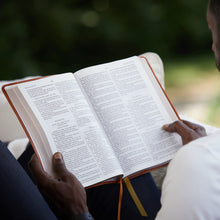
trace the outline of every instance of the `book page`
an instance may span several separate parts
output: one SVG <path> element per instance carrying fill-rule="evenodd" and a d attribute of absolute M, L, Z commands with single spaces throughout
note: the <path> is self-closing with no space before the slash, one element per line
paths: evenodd
<path fill-rule="evenodd" d="M 138 56 L 89 68 L 74 73 L 80 85 L 83 89 L 95 111 L 99 120 L 103 127 L 126 175 L 129 175 L 138 171 L 169 161 L 174 155 L 181 145 L 181 141 L 178 135 L 168 133 L 162 130 L 162 125 L 169 123 L 178 119 L 167 100 L 162 92 L 160 95 L 155 89 L 151 80 L 148 76 L 148 74 L 152 75 L 150 68 L 144 67 Z"/>
<path fill-rule="evenodd" d="M 16 107 L 17 114 L 19 115 L 25 127 L 29 132 L 29 136 L 31 140 L 35 143 L 35 146 L 38 146 L 37 150 L 37 154 L 40 159 L 42 166 L 47 168 L 46 170 L 50 173 L 52 173 L 52 163 L 49 163 L 48 158 L 51 158 L 52 152 L 51 148 L 47 147 L 46 148 L 43 146 L 49 146 L 49 143 L 45 135 L 42 131 L 42 128 L 35 115 L 33 115 L 32 111 L 27 102 L 23 97 L 20 91 L 16 85 L 13 86 L 7 87 L 6 88 L 7 93 L 12 101 Z"/>
<path fill-rule="evenodd" d="M 24 83 L 18 85 L 19 90 L 25 98 L 31 109 L 38 120 L 42 128 L 45 133 L 52 150 L 48 163 L 51 163 L 52 154 L 58 151 L 62 153 L 67 167 L 81 182 L 84 186 L 88 186 L 112 177 L 122 174 L 122 171 L 113 151 L 109 144 L 108 140 L 97 122 L 85 98 L 81 92 L 79 87 L 72 73 L 68 73 L 66 74 L 61 74 L 48 77 L 37 80 Z"/>

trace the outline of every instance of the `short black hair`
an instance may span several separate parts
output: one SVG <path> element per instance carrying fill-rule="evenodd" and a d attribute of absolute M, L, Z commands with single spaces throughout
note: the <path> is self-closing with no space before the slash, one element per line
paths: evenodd
<path fill-rule="evenodd" d="M 209 10 L 212 14 L 213 15 L 217 18 L 220 18 L 220 0 L 209 0 L 209 2 L 208 6 Z"/>

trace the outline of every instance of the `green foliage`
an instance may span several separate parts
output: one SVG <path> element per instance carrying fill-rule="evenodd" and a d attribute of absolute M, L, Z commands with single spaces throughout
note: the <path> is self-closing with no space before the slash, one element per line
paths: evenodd
<path fill-rule="evenodd" d="M 1 31 L 0 40 L 0 70 L 2 79 L 11 79 L 21 77 L 28 75 L 40 75 L 51 74 L 69 71 L 75 71 L 83 67 L 126 57 L 142 53 L 146 51 L 155 51 L 163 57 L 186 56 L 196 51 L 205 52 L 210 49 L 211 41 L 211 36 L 208 30 L 205 18 L 207 2 L 196 0 L 191 1 L 181 0 L 136 0 L 122 0 L 118 1 L 114 0 L 65 0 L 61 1 L 55 0 L 22 0 L 18 1 L 2 1 L 0 8 L 0 27 Z"/>
<path fill-rule="evenodd" d="M 198 82 L 198 79 L 202 79 L 211 77 L 217 73 L 218 72 L 215 63 L 214 55 L 210 52 L 205 55 L 201 55 L 189 56 L 186 58 L 174 58 L 171 60 L 166 60 L 164 63 L 165 77 L 166 87 L 172 87 L 179 88 L 184 87 L 187 85 L 195 85 L 195 82 Z"/>

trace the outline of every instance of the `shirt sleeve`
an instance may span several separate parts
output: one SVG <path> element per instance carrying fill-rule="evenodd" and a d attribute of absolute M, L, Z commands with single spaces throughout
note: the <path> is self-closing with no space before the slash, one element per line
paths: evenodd
<path fill-rule="evenodd" d="M 207 136 L 191 142 L 180 150 L 178 152 L 174 158 L 169 164 L 166 176 L 162 185 L 161 208 L 157 215 L 156 220 L 170 220 L 175 219 L 182 220 L 189 219 L 187 220 L 200 219 L 220 219 L 218 207 L 220 203 L 220 188 L 219 184 L 220 178 L 220 151 L 220 144 L 218 139 Z"/>

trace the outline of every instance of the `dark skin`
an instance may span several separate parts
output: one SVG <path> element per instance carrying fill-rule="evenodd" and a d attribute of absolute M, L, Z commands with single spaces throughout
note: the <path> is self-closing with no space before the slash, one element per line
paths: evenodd
<path fill-rule="evenodd" d="M 205 129 L 201 126 L 197 124 L 187 121 L 183 120 L 183 121 L 178 120 L 180 121 L 176 121 L 170 124 L 166 125 L 163 126 L 163 129 L 169 132 L 175 132 L 179 134 L 181 136 L 183 145 L 184 145 L 192 141 L 193 140 L 197 139 L 201 137 L 207 136 Z"/>
<path fill-rule="evenodd" d="M 35 181 L 40 191 L 47 201 L 51 203 L 63 213 L 66 217 L 68 219 L 75 215 L 88 212 L 88 209 L 86 201 L 86 194 L 85 190 L 82 185 L 73 174 L 72 174 L 67 170 L 61 153 L 57 152 L 54 155 L 52 159 L 54 171 L 56 175 L 56 178 L 49 175 L 44 171 L 37 158 L 34 154 L 29 164 L 30 168 L 35 179 Z M 177 132 L 181 136 L 183 144 L 187 144 L 191 141 L 201 137 L 206 136 L 206 131 L 202 126 L 186 121 L 177 121 L 173 123 L 168 125 L 164 125 L 163 129 L 169 132 Z"/>
<path fill-rule="evenodd" d="M 187 144 L 191 141 L 201 137 L 206 136 L 206 133 L 204 128 L 196 124 L 186 121 L 177 121 L 173 123 L 172 124 L 163 126 L 163 129 L 169 132 L 175 132 L 179 134 L 181 136 L 183 144 Z M 208 26 L 212 34 L 212 41 L 213 39 L 212 49 L 214 53 L 216 62 L 216 67 L 217 65 L 218 70 L 220 70 L 220 8 L 218 7 L 219 8 L 215 8 L 215 14 L 213 14 L 209 7 L 207 13 L 207 20 Z"/>
<path fill-rule="evenodd" d="M 71 217 L 79 214 L 88 212 L 88 209 L 86 201 L 86 193 L 84 188 L 80 182 L 78 181 L 76 177 L 67 170 L 61 153 L 58 152 L 53 155 L 52 162 L 54 171 L 56 175 L 56 178 L 49 175 L 44 171 L 37 158 L 35 154 L 32 158 L 29 164 L 30 169 L 35 179 L 37 185 L 40 191 L 45 198 L 49 202 L 60 210 L 67 219 Z"/>
<path fill-rule="evenodd" d="M 208 7 L 207 13 L 207 17 L 206 15 L 208 26 L 212 34 L 212 38 L 213 42 L 212 45 L 212 49 L 214 53 L 217 67 L 220 72 L 220 9 L 218 6 L 215 10 L 215 15 Z"/>
<path fill-rule="evenodd" d="M 74 175 L 69 172 L 66 168 L 61 153 L 55 153 L 53 157 L 53 167 L 56 174 L 57 178 L 52 177 L 47 174 L 42 168 L 37 159 L 36 156 L 33 156 L 30 162 L 30 167 L 35 178 L 38 187 L 41 192 L 45 198 L 51 202 L 66 215 L 67 219 L 72 216 L 82 213 L 88 212 L 88 208 L 86 202 L 86 195 L 85 190 L 81 184 Z M 207 135 L 205 129 L 201 126 L 184 120 L 182 121 L 177 121 L 168 125 L 164 125 L 163 129 L 169 132 L 176 132 L 181 136 L 183 144 L 184 145 L 194 140 Z M 219 70 L 220 70 L 220 25 L 218 15 L 220 15 L 220 10 L 217 15 L 213 15 L 208 8 L 207 15 L 207 19 L 208 25 L 212 33 L 213 42 L 212 49 L 215 55 L 216 63 Z"/>

